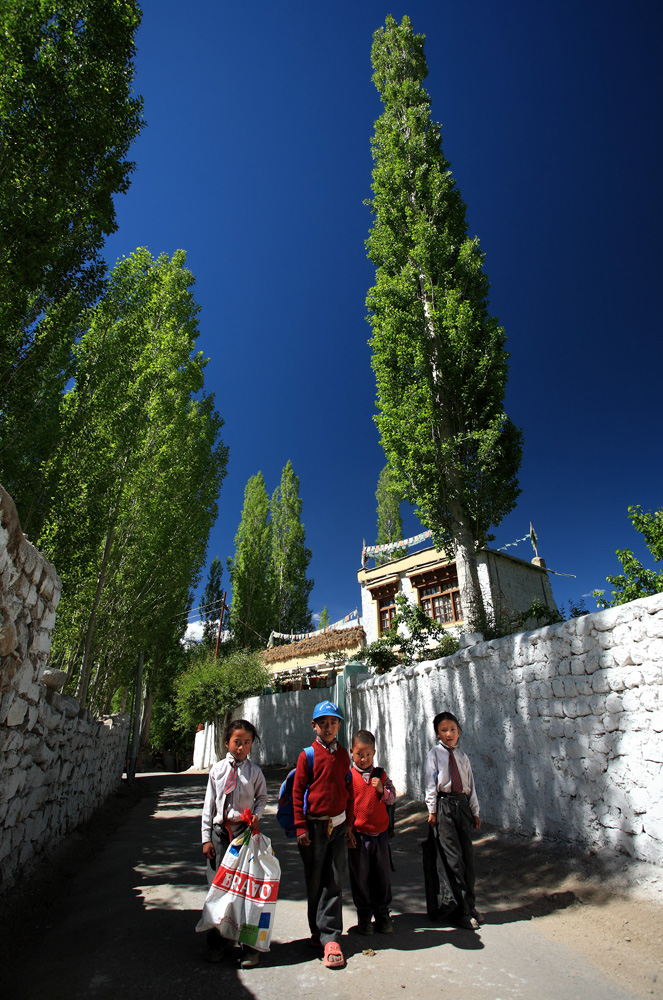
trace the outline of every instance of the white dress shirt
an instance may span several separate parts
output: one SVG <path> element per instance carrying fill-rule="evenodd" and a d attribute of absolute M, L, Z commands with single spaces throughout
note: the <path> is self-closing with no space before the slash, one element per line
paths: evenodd
<path fill-rule="evenodd" d="M 202 844 L 211 841 L 212 826 L 227 822 L 233 827 L 241 822 L 241 813 L 247 808 L 257 816 L 262 816 L 267 800 L 267 791 L 265 778 L 260 768 L 247 758 L 237 764 L 237 786 L 227 795 L 223 792 L 231 766 L 232 756 L 229 752 L 225 758 L 215 764 L 210 770 L 203 809 L 201 826 Z"/>
<path fill-rule="evenodd" d="M 449 754 L 447 748 L 439 742 L 427 753 L 425 765 L 425 800 L 429 813 L 437 813 L 437 791 L 451 793 L 451 778 L 449 768 Z M 454 751 L 454 755 L 463 786 L 463 791 L 468 797 L 471 812 L 473 816 L 479 816 L 479 805 L 475 787 L 471 765 L 468 756 L 461 750 L 456 747 Z"/>

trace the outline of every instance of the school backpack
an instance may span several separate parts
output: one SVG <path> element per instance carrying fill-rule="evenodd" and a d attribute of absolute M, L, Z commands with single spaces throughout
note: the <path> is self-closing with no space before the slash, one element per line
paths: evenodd
<path fill-rule="evenodd" d="M 288 838 L 296 837 L 296 831 L 294 817 L 293 799 L 292 795 L 294 778 L 296 771 L 296 767 L 290 771 L 280 787 L 276 818 Z M 304 799 L 304 812 L 306 812 L 308 789 L 312 781 L 313 771 L 314 748 L 312 745 L 304 748 L 308 766 L 308 779 Z"/>

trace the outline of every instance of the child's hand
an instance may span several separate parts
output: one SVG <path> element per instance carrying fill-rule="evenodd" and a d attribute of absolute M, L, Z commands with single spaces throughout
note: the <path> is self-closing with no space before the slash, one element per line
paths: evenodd
<path fill-rule="evenodd" d="M 259 825 L 259 817 L 252 813 L 250 813 L 250 817 L 246 821 L 250 828 L 252 832 L 257 832 Z"/>
<path fill-rule="evenodd" d="M 479 830 L 481 827 L 481 821 L 480 816 L 477 815 L 473 816 L 473 825 L 475 829 Z"/>
<path fill-rule="evenodd" d="M 202 850 L 205 855 L 209 860 L 215 859 L 216 853 L 212 842 L 205 842 L 202 846 Z"/>
<path fill-rule="evenodd" d="M 301 846 L 310 846 L 310 839 L 308 831 L 301 834 L 298 834 L 297 837 L 298 844 Z"/>
<path fill-rule="evenodd" d="M 371 780 L 371 785 L 379 792 L 377 793 L 381 795 L 384 791 L 384 787 L 379 777 L 373 777 Z"/>
<path fill-rule="evenodd" d="M 356 848 L 356 840 L 355 835 L 353 829 L 349 828 L 346 831 L 346 839 L 347 845 L 351 848 Z"/>
<path fill-rule="evenodd" d="M 429 813 L 428 820 L 428 824 L 432 826 L 436 826 L 437 824 L 437 817 L 436 813 Z"/>

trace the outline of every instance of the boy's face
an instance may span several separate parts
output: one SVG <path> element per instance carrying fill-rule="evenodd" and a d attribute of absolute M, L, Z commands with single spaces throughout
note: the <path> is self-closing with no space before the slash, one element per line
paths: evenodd
<path fill-rule="evenodd" d="M 229 741 L 226 742 L 226 747 L 235 759 L 239 761 L 244 760 L 250 752 L 253 740 L 251 733 L 243 728 L 232 732 Z"/>
<path fill-rule="evenodd" d="M 367 770 L 372 766 L 375 753 L 375 747 L 368 743 L 354 742 L 351 751 L 352 759 L 356 766 L 362 770 Z"/>
<path fill-rule="evenodd" d="M 445 747 L 455 747 L 458 741 L 460 734 L 457 724 L 450 720 L 445 719 L 440 722 L 437 729 L 438 737 L 442 742 Z"/>
<path fill-rule="evenodd" d="M 312 727 L 316 734 L 325 744 L 329 744 L 336 738 L 342 721 L 337 717 L 333 716 L 321 716 L 312 721 Z"/>

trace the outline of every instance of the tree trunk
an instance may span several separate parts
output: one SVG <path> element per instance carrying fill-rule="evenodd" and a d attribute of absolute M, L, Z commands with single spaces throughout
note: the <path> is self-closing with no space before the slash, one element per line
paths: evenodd
<path fill-rule="evenodd" d="M 143 709 L 143 714 L 141 730 L 140 743 L 141 748 L 147 748 L 149 745 L 149 739 L 151 720 L 152 709 L 155 700 L 156 692 L 150 684 L 148 687 Z"/>
<path fill-rule="evenodd" d="M 225 730 L 230 718 L 230 714 L 226 713 L 222 716 L 214 716 L 214 747 L 216 756 L 218 760 L 222 760 L 227 755 L 227 749 L 225 745 L 224 738 Z"/>

